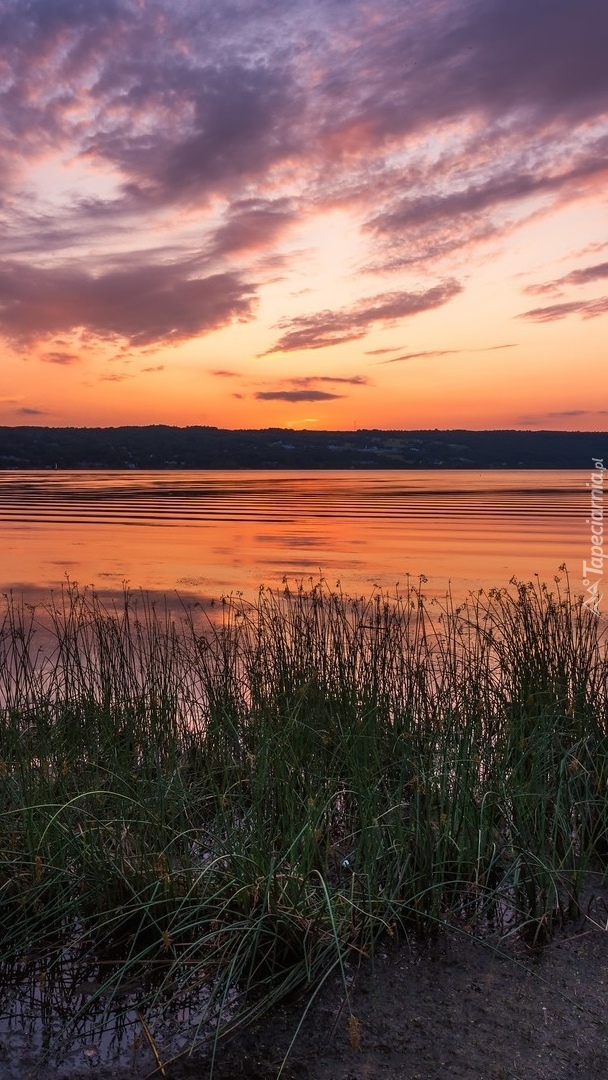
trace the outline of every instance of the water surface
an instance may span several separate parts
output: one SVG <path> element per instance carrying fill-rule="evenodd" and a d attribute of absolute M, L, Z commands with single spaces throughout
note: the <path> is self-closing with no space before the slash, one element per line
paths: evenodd
<path fill-rule="evenodd" d="M 578 588 L 582 558 L 587 556 L 588 473 L 580 471 L 387 471 L 162 471 L 60 471 L 0 472 L 0 586 L 35 597 L 70 580 L 110 593 L 119 591 L 124 583 L 153 592 L 209 597 L 239 590 L 252 593 L 261 583 L 276 587 L 284 577 L 307 580 L 323 574 L 333 586 L 338 579 L 347 591 L 368 591 L 375 583 L 388 588 L 423 574 L 429 579 L 426 592 L 442 594 L 449 584 L 458 596 L 472 589 L 506 584 L 513 574 L 528 580 L 535 574 L 549 581 L 565 561 Z"/>

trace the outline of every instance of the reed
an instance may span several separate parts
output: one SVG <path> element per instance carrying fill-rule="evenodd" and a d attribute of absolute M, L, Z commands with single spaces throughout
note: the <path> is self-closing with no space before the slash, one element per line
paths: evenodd
<path fill-rule="evenodd" d="M 311 995 L 332 970 L 342 973 L 347 995 L 347 963 L 372 952 L 379 936 L 410 929 L 425 933 L 449 920 L 479 934 L 524 933 L 538 944 L 576 907 L 583 875 L 608 851 L 608 658 L 601 623 L 571 594 L 566 576 L 549 586 L 523 582 L 471 596 L 464 604 L 426 602 L 419 586 L 351 598 L 321 582 L 259 593 L 255 602 L 226 597 L 213 620 L 195 607 L 176 617 L 130 591 L 109 608 L 92 592 L 69 586 L 50 604 L 34 609 L 6 596 L 0 624 L 0 921 L 4 977 L 38 967 L 48 981 L 68 962 L 97 972 L 95 994 L 104 1017 L 120 1014 L 125 992 L 154 1039 L 154 1019 L 196 994 L 200 1013 L 191 1041 L 215 1040 L 299 989 Z"/>

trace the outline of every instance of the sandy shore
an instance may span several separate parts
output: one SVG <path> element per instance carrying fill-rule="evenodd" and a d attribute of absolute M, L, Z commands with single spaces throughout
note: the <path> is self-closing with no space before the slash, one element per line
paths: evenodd
<path fill-rule="evenodd" d="M 286 1080 L 425 1080 L 489 1078 L 493 1080 L 556 1080 L 560 1078 L 595 1080 L 608 1076 L 608 913 L 606 888 L 597 888 L 594 899 L 588 896 L 589 913 L 557 932 L 551 944 L 536 950 L 517 940 L 497 952 L 454 933 L 443 934 L 422 948 L 407 940 L 381 949 L 373 973 L 363 967 L 354 979 L 351 1007 L 358 1024 L 349 1026 L 348 1012 L 337 984 L 327 990 L 311 1012 L 283 1074 Z M 276 1077 L 283 1049 L 294 1026 L 295 1010 L 286 1009 L 223 1054 L 217 1080 L 235 1080 L 238 1076 L 261 1080 Z M 194 1076 L 186 1070 L 175 1075 Z"/>
<path fill-rule="evenodd" d="M 328 981 L 310 1009 L 281 1074 L 283 1080 L 470 1080 L 481 1077 L 493 1080 L 602 1080 L 608 1073 L 608 888 L 597 878 L 586 891 L 581 917 L 558 930 L 549 944 L 541 948 L 526 944 L 519 935 L 495 949 L 454 931 L 442 932 L 431 942 L 389 939 L 379 948 L 373 967 L 365 959 L 357 971 L 350 965 L 350 1011 L 339 978 Z M 275 1080 L 302 1014 L 302 1000 L 284 1005 L 241 1036 L 220 1045 L 213 1075 L 216 1080 Z M 0 1056 L 0 1080 L 48 1080 L 59 1075 L 76 1080 L 98 1076 L 99 1080 L 131 1080 L 162 1076 L 145 1044 L 129 1064 L 112 1065 L 83 1050 L 60 1069 L 35 1068 L 31 1058 L 19 1056 L 5 1045 Z M 209 1059 L 184 1057 L 164 1067 L 165 1080 L 197 1080 L 210 1076 Z"/>

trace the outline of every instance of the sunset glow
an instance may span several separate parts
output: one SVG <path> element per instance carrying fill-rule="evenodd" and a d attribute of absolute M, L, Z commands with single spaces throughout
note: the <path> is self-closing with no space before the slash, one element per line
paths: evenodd
<path fill-rule="evenodd" d="M 608 314 L 608 64 L 608 5 L 597 0 L 214 0 L 0 0 L 1 215 L 0 300 L 0 425 L 206 424 L 223 427 L 607 429 L 608 380 L 605 349 Z"/>

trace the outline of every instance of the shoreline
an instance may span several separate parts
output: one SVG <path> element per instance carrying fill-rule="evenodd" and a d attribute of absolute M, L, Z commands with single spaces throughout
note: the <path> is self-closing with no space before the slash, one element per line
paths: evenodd
<path fill-rule="evenodd" d="M 608 1072 L 608 885 L 597 877 L 587 881 L 583 896 L 587 912 L 558 930 L 549 944 L 532 949 L 516 937 L 497 948 L 448 928 L 430 940 L 385 938 L 378 946 L 374 967 L 365 959 L 357 969 L 349 963 L 350 1016 L 340 979 L 330 978 L 312 1004 L 286 1061 L 285 1055 L 302 1018 L 302 1000 L 279 1005 L 261 1020 L 218 1046 L 212 1074 L 208 1052 L 164 1060 L 162 1071 L 140 1033 L 138 1053 L 124 1053 L 118 1062 L 96 1058 L 92 1042 L 68 1055 L 68 1062 L 35 1066 L 31 1059 L 16 1056 L 9 1040 L 0 1040 L 0 1075 L 3 1080 L 22 1080 L 26 1075 L 37 1080 L 144 1080 L 161 1077 L 170 1080 L 274 1080 L 398 1080 L 569 1080 L 601 1080 Z"/>

